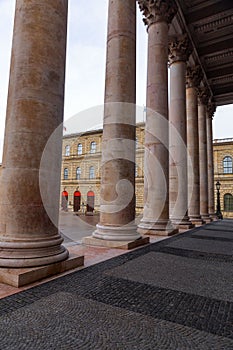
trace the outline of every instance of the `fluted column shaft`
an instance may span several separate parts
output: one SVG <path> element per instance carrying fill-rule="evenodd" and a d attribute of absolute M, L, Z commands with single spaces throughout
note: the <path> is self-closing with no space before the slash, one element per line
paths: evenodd
<path fill-rule="evenodd" d="M 139 225 L 139 232 L 153 234 L 172 234 L 174 229 L 169 220 L 169 162 L 168 139 L 169 135 L 168 112 L 168 73 L 167 69 L 168 55 L 168 25 L 171 21 L 177 10 L 175 4 L 171 1 L 154 1 L 152 6 L 149 1 L 138 1 L 140 8 L 145 16 L 144 21 L 148 26 L 148 56 L 147 79 L 147 110 L 145 134 L 145 159 L 144 163 L 145 187 L 145 203 L 143 217 Z"/>
<path fill-rule="evenodd" d="M 215 109 L 214 105 L 210 104 L 212 105 L 208 105 L 207 110 L 207 152 L 208 172 L 208 206 L 209 214 L 211 218 L 216 218 L 214 200 L 214 174 L 213 153 L 213 139 L 212 120 L 213 114 L 215 110 Z"/>
<path fill-rule="evenodd" d="M 200 183 L 199 160 L 199 146 L 198 123 L 198 111 L 197 90 L 197 86 L 199 85 L 201 78 L 200 69 L 199 65 L 191 68 L 189 67 L 187 71 L 186 82 L 186 94 L 187 116 L 187 148 L 190 160 L 188 167 L 188 204 L 189 202 L 188 212 L 191 222 L 197 226 L 199 226 L 204 223 L 201 217 L 200 212 Z"/>
<path fill-rule="evenodd" d="M 208 100 L 208 96 L 206 93 L 205 89 L 199 90 L 198 107 L 198 121 L 199 143 L 199 160 L 200 182 L 200 213 L 203 220 L 209 223 L 211 220 L 208 213 L 208 176 L 207 153 L 207 138 L 206 115 L 206 108 Z"/>
<path fill-rule="evenodd" d="M 108 24 L 107 51 L 106 72 L 105 101 L 103 135 L 102 154 L 101 201 L 100 212 L 100 221 L 95 232 L 93 233 L 93 237 L 107 240 L 133 240 L 141 237 L 136 231 L 136 226 L 134 222 L 135 216 L 135 114 L 136 92 L 136 4 L 135 0 L 115 0 L 109 1 Z"/>
<path fill-rule="evenodd" d="M 191 47 L 188 39 L 186 35 L 181 36 L 173 39 L 169 46 L 170 78 L 170 98 L 169 121 L 169 139 L 170 161 L 170 186 L 169 190 L 170 206 L 170 218 L 175 227 L 177 227 L 180 231 L 189 229 L 193 226 L 187 214 L 188 206 L 188 193 L 187 170 L 187 142 L 186 119 L 186 92 L 185 88 L 186 80 L 186 62 L 191 51 Z"/>
<path fill-rule="evenodd" d="M 53 218 L 49 217 L 42 199 L 40 191 L 40 162 L 46 144 L 54 130 L 62 123 L 63 117 L 66 45 L 67 11 L 68 4 L 66 0 L 16 0 L 16 6 L 12 50 L 4 145 L 2 172 L 0 182 L 1 195 L 0 200 L 0 266 L 15 267 L 38 266 L 67 259 L 68 253 L 61 245 L 62 239 L 57 229 L 58 221 L 60 182 L 59 168 L 61 163 L 62 128 L 53 149 L 55 150 L 51 159 L 56 166 L 56 170 L 53 174 L 53 186 L 49 188 L 50 204 L 50 210 L 53 214 Z M 49 177 L 52 165 L 47 163 L 47 168 L 43 168 L 45 177 Z"/>

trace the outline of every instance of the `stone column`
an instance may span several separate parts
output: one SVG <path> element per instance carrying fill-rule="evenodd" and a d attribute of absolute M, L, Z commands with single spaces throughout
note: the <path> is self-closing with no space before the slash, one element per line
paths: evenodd
<path fill-rule="evenodd" d="M 187 61 L 192 49 L 187 35 L 183 35 L 179 37 L 173 38 L 169 46 L 170 79 L 170 98 L 169 121 L 169 139 L 170 161 L 170 186 L 169 190 L 170 206 L 170 218 L 174 226 L 181 232 L 190 229 L 194 226 L 189 219 L 187 212 L 188 210 L 188 191 L 187 168 L 187 143 L 186 120 L 186 94 L 185 90 L 186 68 L 186 61 Z"/>
<path fill-rule="evenodd" d="M 196 226 L 201 226 L 204 222 L 201 217 L 200 212 L 200 184 L 199 161 L 199 156 L 198 115 L 197 88 L 199 86 L 202 76 L 200 66 L 193 67 L 187 67 L 186 84 L 187 125 L 187 148 L 190 160 L 190 162 L 188 165 L 188 204 L 189 202 L 188 212 L 191 222 Z"/>
<path fill-rule="evenodd" d="M 213 137 L 212 124 L 212 120 L 215 110 L 215 106 L 214 104 L 210 102 L 207 106 L 207 152 L 208 172 L 208 196 L 209 214 L 212 219 L 216 219 L 214 200 L 214 173 L 213 152 Z"/>
<path fill-rule="evenodd" d="M 177 11 L 176 3 L 172 1 L 144 1 L 138 0 L 139 5 L 144 17 L 144 21 L 148 28 L 148 55 L 147 88 L 147 110 L 145 134 L 145 160 L 144 164 L 145 184 L 145 201 L 143 217 L 138 227 L 138 231 L 142 233 L 169 235 L 177 232 L 172 225 L 169 219 L 169 144 L 168 138 L 169 134 L 168 111 L 168 70 L 167 66 L 168 60 L 168 27 Z"/>
<path fill-rule="evenodd" d="M 63 240 L 58 231 L 58 219 L 60 188 L 60 172 L 59 167 L 61 162 L 62 127 L 54 149 L 53 158 L 58 167 L 52 187 L 47 190 L 52 199 L 50 209 L 54 213 L 53 222 L 45 210 L 40 193 L 39 180 L 40 162 L 46 143 L 55 129 L 62 123 L 63 116 L 66 45 L 67 15 L 67 0 L 17 0 L 16 4 L 8 98 L 2 170 L 0 185 L 1 194 L 0 201 L 0 267 L 27 267 L 44 265 L 62 261 L 68 257 L 68 252 L 61 244 Z M 47 174 L 49 176 L 51 164 L 47 164 Z"/>
<path fill-rule="evenodd" d="M 116 0 L 109 1 L 108 20 L 107 53 L 106 68 L 105 100 L 103 133 L 102 154 L 102 163 L 100 220 L 93 235 L 94 238 L 111 241 L 133 241 L 140 237 L 136 230 L 135 217 L 135 114 L 136 92 L 136 4 L 135 0 Z"/>
<path fill-rule="evenodd" d="M 207 154 L 207 139 L 206 116 L 206 110 L 209 97 L 208 94 L 207 88 L 200 88 L 198 91 L 198 121 L 199 143 L 199 160 L 200 182 L 200 213 L 203 220 L 207 223 L 212 221 L 209 215 L 208 210 L 208 177 Z"/>

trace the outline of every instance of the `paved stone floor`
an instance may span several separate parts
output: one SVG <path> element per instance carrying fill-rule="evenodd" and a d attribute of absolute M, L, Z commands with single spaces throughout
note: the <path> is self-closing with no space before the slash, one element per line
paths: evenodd
<path fill-rule="evenodd" d="M 233 220 L 223 220 L 206 225 L 155 243 L 150 244 L 99 263 L 14 294 L 0 300 L 0 350 L 75 349 L 111 350 L 120 349 L 131 350 L 135 349 L 146 350 L 181 349 L 214 350 L 233 349 Z"/>

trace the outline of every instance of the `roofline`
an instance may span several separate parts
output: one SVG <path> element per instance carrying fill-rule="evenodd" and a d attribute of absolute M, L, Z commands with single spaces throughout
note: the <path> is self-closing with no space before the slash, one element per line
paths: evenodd
<path fill-rule="evenodd" d="M 103 128 L 99 129 L 93 130 L 88 130 L 83 132 L 71 133 L 72 134 L 63 135 L 63 137 L 61 138 L 65 139 L 69 138 L 76 137 L 84 135 L 89 135 L 98 133 L 102 133 L 103 132 Z M 137 124 L 136 122 L 136 127 L 145 126 L 145 122 L 138 122 Z"/>
<path fill-rule="evenodd" d="M 231 138 L 226 138 L 218 139 L 214 139 L 213 142 L 216 146 L 216 144 L 229 143 L 233 143 L 233 137 Z"/>

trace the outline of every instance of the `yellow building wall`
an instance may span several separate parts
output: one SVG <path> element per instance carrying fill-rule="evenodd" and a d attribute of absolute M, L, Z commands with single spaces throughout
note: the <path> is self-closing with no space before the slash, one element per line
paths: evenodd
<path fill-rule="evenodd" d="M 100 204 L 100 190 L 101 168 L 102 137 L 102 130 L 97 130 L 80 134 L 68 135 L 63 137 L 62 156 L 61 183 L 61 193 L 65 188 L 69 195 L 69 199 L 68 199 L 71 209 L 73 205 L 73 195 L 76 189 L 78 188 L 82 196 L 81 200 L 86 206 L 87 196 L 87 192 L 90 190 L 94 191 L 95 195 L 95 210 L 99 212 Z M 137 213 L 141 213 L 143 208 L 144 186 L 144 174 L 143 170 L 144 166 L 144 123 L 139 123 L 136 128 L 136 135 L 137 141 L 135 145 L 136 149 L 136 163 L 137 167 L 136 188 L 135 187 L 136 195 L 136 209 Z M 95 179 L 89 179 L 89 170 L 92 165 L 95 170 Z M 90 146 L 91 142 L 96 142 L 96 153 L 90 153 Z M 79 181 L 76 177 L 76 171 L 77 167 L 81 167 L 81 177 Z M 77 149 L 80 142 L 82 145 L 82 155 L 78 155 Z M 64 179 L 64 169 L 68 168 L 69 175 L 67 180 Z M 66 157 L 66 146 L 70 146 L 70 155 Z"/>
<path fill-rule="evenodd" d="M 224 174 L 223 165 L 223 160 L 226 156 L 230 156 L 233 161 L 233 138 L 231 139 L 224 139 L 214 140 L 213 145 L 214 167 L 214 178 L 215 184 L 218 180 L 221 184 L 220 191 L 220 198 L 221 210 L 224 218 L 233 218 L 233 211 L 225 211 L 224 204 L 224 195 L 229 193 L 233 196 L 233 174 Z M 215 192 L 215 208 L 216 206 L 216 200 L 217 202 L 216 195 L 216 189 Z"/>
<path fill-rule="evenodd" d="M 102 130 L 97 130 L 95 131 L 87 132 L 82 134 L 68 135 L 63 138 L 63 151 L 62 162 L 61 185 L 61 192 L 65 187 L 69 195 L 69 202 L 72 207 L 73 203 L 73 194 L 78 187 L 82 195 L 81 201 L 86 205 L 87 192 L 90 190 L 94 191 L 95 195 L 95 208 L 97 212 L 100 207 L 100 190 L 101 168 L 102 134 Z M 214 171 L 214 182 L 219 181 L 221 182 L 220 196 L 221 208 L 224 218 L 233 218 L 233 212 L 224 211 L 224 195 L 228 193 L 233 194 L 233 174 L 224 174 L 223 169 L 223 161 L 224 157 L 229 156 L 233 158 L 233 139 L 214 140 L 213 145 Z M 135 179 L 136 205 L 136 214 L 142 214 L 144 203 L 144 141 L 145 127 L 144 123 L 139 123 L 136 128 L 136 173 L 137 175 Z M 89 179 L 89 170 L 92 165 L 95 170 L 95 179 Z M 76 179 L 76 172 L 77 166 L 81 168 L 82 172 L 80 181 Z M 90 153 L 90 145 L 94 140 L 96 143 L 96 153 Z M 77 155 L 77 148 L 79 143 L 82 143 L 83 147 L 83 151 L 82 155 Z M 69 176 L 68 180 L 64 180 L 64 168 L 69 169 Z M 65 156 L 65 148 L 68 144 L 70 147 L 70 156 Z M 215 191 L 215 209 L 216 207 L 216 189 Z"/>

